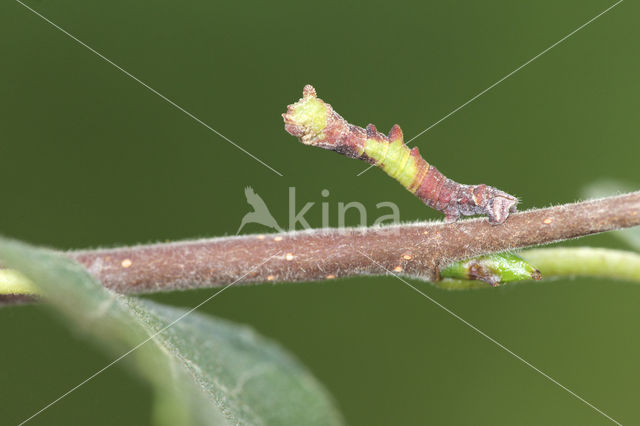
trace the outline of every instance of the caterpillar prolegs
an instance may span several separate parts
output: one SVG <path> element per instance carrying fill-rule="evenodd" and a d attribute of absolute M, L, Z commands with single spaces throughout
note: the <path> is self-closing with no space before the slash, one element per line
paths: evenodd
<path fill-rule="evenodd" d="M 510 213 L 515 212 L 518 201 L 515 197 L 488 185 L 466 185 L 458 183 L 446 177 L 421 157 L 417 146 L 411 149 L 404 143 L 402 131 L 397 124 L 393 126 L 388 136 L 379 133 L 373 124 L 367 125 L 366 129 L 350 124 L 329 105 L 317 97 L 315 89 L 310 85 L 305 85 L 302 98 L 296 103 L 288 106 L 287 112 L 283 115 L 286 131 L 299 138 L 302 143 L 338 152 L 349 157 L 363 160 L 380 167 L 389 175 L 399 182 L 428 206 L 445 214 L 447 221 L 456 221 L 460 216 L 487 215 L 491 224 L 499 224 L 505 221 Z"/>

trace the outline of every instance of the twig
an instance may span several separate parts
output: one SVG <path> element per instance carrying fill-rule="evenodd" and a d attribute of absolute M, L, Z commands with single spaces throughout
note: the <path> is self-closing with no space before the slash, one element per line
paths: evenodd
<path fill-rule="evenodd" d="M 439 267 L 451 262 L 479 255 L 549 243 L 606 231 L 640 225 L 640 191 L 623 195 L 512 214 L 506 222 L 497 226 L 490 225 L 486 219 L 475 219 L 451 223 L 420 223 L 368 228 L 330 229 L 210 239 L 107 249 L 68 252 L 69 256 L 82 264 L 108 288 L 124 293 L 138 293 L 221 286 L 238 280 L 252 268 L 271 256 L 276 256 L 241 279 L 239 283 L 276 282 L 296 282 L 331 279 L 359 275 L 383 275 L 387 272 L 378 266 L 408 276 L 437 282 Z M 372 263 L 367 256 L 379 264 Z"/>

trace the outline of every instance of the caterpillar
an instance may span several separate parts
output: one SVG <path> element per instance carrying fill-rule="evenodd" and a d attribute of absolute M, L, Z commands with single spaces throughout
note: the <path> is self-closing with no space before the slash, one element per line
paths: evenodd
<path fill-rule="evenodd" d="M 298 102 L 288 106 L 286 113 L 282 114 L 287 132 L 296 137 L 304 144 L 334 151 L 352 158 L 360 159 L 377 166 L 415 195 L 428 206 L 445 214 L 445 221 L 450 222 L 458 220 L 461 216 L 486 215 L 492 225 L 503 223 L 509 215 L 517 210 L 518 199 L 489 185 L 467 185 L 458 183 L 446 177 L 435 167 L 422 158 L 417 147 L 411 149 L 404 143 L 402 129 L 396 123 L 387 136 L 379 132 L 373 124 L 366 125 L 366 129 L 350 124 L 321 99 L 317 97 L 316 91 L 312 85 L 306 85 L 303 90 L 303 96 Z"/>

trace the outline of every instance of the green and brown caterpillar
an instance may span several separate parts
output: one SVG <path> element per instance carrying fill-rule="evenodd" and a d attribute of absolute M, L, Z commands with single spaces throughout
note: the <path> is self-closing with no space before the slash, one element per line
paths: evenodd
<path fill-rule="evenodd" d="M 338 152 L 349 157 L 363 160 L 378 166 L 421 200 L 428 206 L 444 213 L 447 221 L 456 221 L 460 216 L 487 215 L 491 224 L 499 224 L 505 221 L 510 213 L 515 212 L 518 201 L 515 197 L 488 185 L 466 185 L 458 183 L 446 177 L 421 157 L 417 147 L 411 149 L 404 144 L 402 131 L 397 124 L 393 126 L 388 136 L 379 133 L 373 124 L 367 125 L 366 129 L 350 124 L 329 105 L 317 97 L 315 89 L 310 85 L 306 85 L 303 90 L 303 97 L 296 103 L 288 106 L 287 112 L 283 115 L 286 131 L 299 138 L 302 143 Z"/>

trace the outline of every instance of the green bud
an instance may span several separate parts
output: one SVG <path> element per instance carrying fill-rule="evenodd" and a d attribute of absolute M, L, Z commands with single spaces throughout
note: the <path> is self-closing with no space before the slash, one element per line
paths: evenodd
<path fill-rule="evenodd" d="M 35 295 L 39 293 L 38 289 L 34 285 L 31 281 L 17 270 L 7 269 L 0 269 L 0 295 L 23 294 Z"/>
<path fill-rule="evenodd" d="M 528 280 L 541 280 L 541 273 L 533 266 L 517 255 L 509 253 L 497 253 L 473 258 L 455 262 L 440 270 L 440 274 L 442 278 L 449 278 L 467 280 L 477 280 L 487 282 L 492 286 L 496 286 L 510 282 Z"/>

